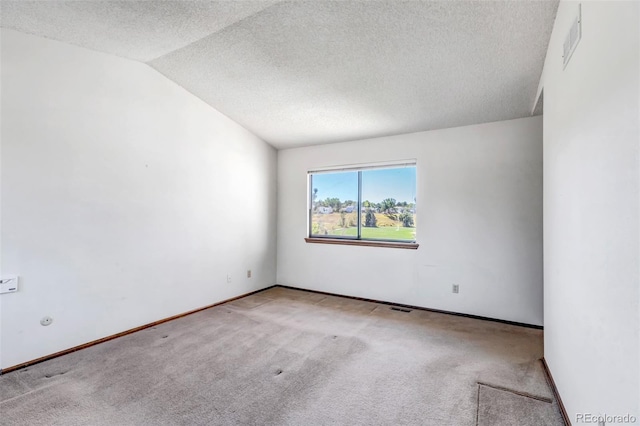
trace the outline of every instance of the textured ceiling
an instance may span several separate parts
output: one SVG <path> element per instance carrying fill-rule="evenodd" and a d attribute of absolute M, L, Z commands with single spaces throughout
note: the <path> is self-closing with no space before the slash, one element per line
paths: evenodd
<path fill-rule="evenodd" d="M 164 1 L 152 0 L 138 1 L 132 0 L 118 1 L 96 0 L 65 1 L 55 0 L 25 1 L 6 1 L 1 1 L 2 27 L 37 35 L 145 62 L 166 54 L 218 31 L 277 2 L 275 1 Z"/>
<path fill-rule="evenodd" d="M 60 2 L 2 2 L 2 26 L 148 62 L 151 66 L 278 148 L 317 144 L 473 124 L 529 116 L 534 101 L 558 1 L 371 1 L 315 1 L 281 2 L 132 2 Z"/>

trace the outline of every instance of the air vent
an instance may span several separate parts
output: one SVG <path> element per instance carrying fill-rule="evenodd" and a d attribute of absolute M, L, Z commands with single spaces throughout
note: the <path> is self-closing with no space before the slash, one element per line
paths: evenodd
<path fill-rule="evenodd" d="M 397 311 L 408 313 L 412 311 L 409 309 L 398 307 L 392 307 L 389 309 L 396 311 Z"/>
<path fill-rule="evenodd" d="M 581 26 L 581 4 L 578 4 L 577 14 L 573 21 L 569 32 L 566 37 L 563 47 L 563 70 L 567 65 L 581 38 L 582 33 Z"/>

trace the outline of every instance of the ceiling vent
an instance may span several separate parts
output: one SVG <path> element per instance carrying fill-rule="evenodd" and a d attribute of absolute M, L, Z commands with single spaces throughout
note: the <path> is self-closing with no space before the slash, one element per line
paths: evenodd
<path fill-rule="evenodd" d="M 577 14 L 572 23 L 570 30 L 565 39 L 563 47 L 563 70 L 567 65 L 581 38 L 582 33 L 581 26 L 581 4 L 578 4 Z"/>

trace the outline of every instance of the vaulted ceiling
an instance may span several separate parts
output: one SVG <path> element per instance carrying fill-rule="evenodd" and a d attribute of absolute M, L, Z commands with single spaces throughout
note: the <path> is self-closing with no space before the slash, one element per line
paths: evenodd
<path fill-rule="evenodd" d="M 551 1 L 323 1 L 1 1 L 1 26 L 144 62 L 279 149 L 481 123 L 529 116 L 532 108 L 558 3 Z"/>

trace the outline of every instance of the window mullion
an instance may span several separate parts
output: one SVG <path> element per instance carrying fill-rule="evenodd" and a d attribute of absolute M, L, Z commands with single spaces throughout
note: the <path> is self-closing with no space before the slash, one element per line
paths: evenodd
<path fill-rule="evenodd" d="M 309 203 L 308 218 L 308 235 L 310 236 L 313 234 L 312 229 L 314 203 L 313 194 L 313 175 L 309 174 L 309 194 L 308 199 Z"/>
<path fill-rule="evenodd" d="M 357 213 L 357 239 L 361 239 L 361 230 L 362 222 L 361 218 L 362 212 L 362 171 L 358 171 L 358 190 Z"/>

